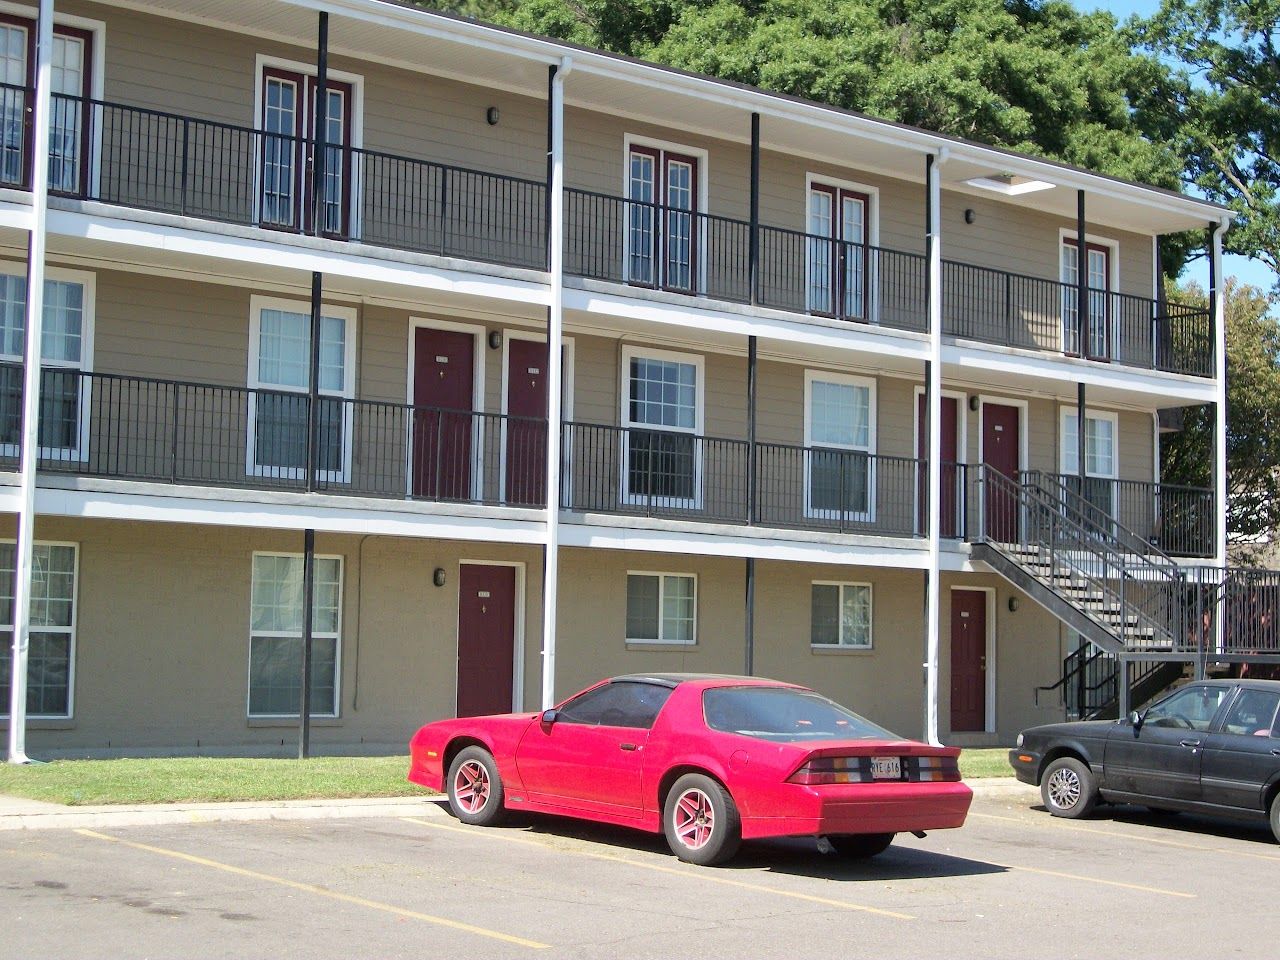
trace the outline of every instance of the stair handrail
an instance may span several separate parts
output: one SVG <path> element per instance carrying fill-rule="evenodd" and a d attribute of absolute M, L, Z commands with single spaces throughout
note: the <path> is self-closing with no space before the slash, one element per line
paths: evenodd
<path fill-rule="evenodd" d="M 1178 645 L 1177 637 L 1168 624 L 1160 622 L 1125 596 L 1125 581 L 1151 583 L 1133 574 L 1131 566 L 1150 570 L 1155 576 L 1157 585 L 1180 587 L 1187 583 L 1179 570 L 1153 562 L 1135 551 L 1128 551 L 1134 558 L 1132 565 L 1124 559 L 1124 552 L 1113 545 L 1105 529 L 1086 517 L 1074 518 L 1063 510 L 1064 505 L 1072 513 L 1076 512 L 1053 498 L 1049 492 L 1036 486 L 1024 484 L 987 465 L 979 465 L 979 483 L 1001 489 L 1018 504 L 1018 517 L 1026 510 L 1042 509 L 1050 520 L 1051 527 L 1072 534 L 1072 551 L 1080 554 L 1091 555 L 1100 562 L 1104 570 L 1115 570 L 1119 588 L 1111 586 L 1105 577 L 1092 575 L 1077 562 L 1069 565 L 1082 578 L 1094 584 L 1104 597 L 1118 602 L 1121 616 L 1118 640 L 1125 646 L 1130 612 L 1139 623 L 1144 623 L 1157 635 L 1167 636 L 1171 647 Z M 1001 542 L 989 535 L 986 513 L 986 495 L 980 494 L 981 515 L 979 539 L 1004 553 Z M 1025 534 L 1019 535 L 1019 541 L 1040 550 L 1048 549 L 1051 566 L 1058 551 L 1057 538 L 1051 531 L 1046 543 L 1027 541 Z M 1115 628 L 1089 609 L 1079 608 L 1081 613 L 1115 636 Z M 1065 602 L 1072 603 L 1054 585 L 1040 580 L 1042 584 Z"/>
<path fill-rule="evenodd" d="M 1054 684 L 1035 687 L 1034 704 L 1039 707 L 1039 694 L 1043 692 L 1048 693 L 1063 687 L 1095 661 L 1101 657 L 1116 656 L 1089 643 L 1089 646 L 1082 646 L 1078 647 L 1063 659 L 1063 674 Z M 1098 685 L 1089 689 L 1097 689 Z"/>
<path fill-rule="evenodd" d="M 1168 564 L 1171 569 L 1180 570 L 1179 565 L 1160 548 L 1119 521 L 1111 512 L 1103 510 L 1085 498 L 1081 492 L 1072 489 L 1063 476 L 1039 470 L 1028 470 L 1019 472 L 1019 479 L 1025 483 L 1031 483 L 1052 496 L 1060 493 L 1072 501 L 1072 508 L 1076 514 L 1098 527 L 1103 526 L 1087 516 L 1089 511 L 1106 516 L 1107 524 L 1129 541 L 1139 543 L 1143 549 L 1133 551 L 1150 559 L 1153 554 L 1158 560 Z M 1055 489 L 1048 489 L 1042 481 L 1047 478 Z M 1103 530 L 1113 539 L 1119 540 L 1115 533 Z M 1084 509 L 1081 504 L 1089 509 Z"/>

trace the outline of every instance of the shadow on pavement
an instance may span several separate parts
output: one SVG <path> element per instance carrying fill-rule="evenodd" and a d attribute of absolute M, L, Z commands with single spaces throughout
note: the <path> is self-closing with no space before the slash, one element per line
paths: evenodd
<path fill-rule="evenodd" d="M 1104 824 L 1108 822 L 1155 828 L 1183 834 L 1238 840 L 1276 848 L 1276 840 L 1265 820 L 1250 821 L 1208 816 L 1200 814 L 1152 809 L 1142 805 L 1120 804 L 1115 805 L 1101 804 L 1083 821 Z M 1040 803 L 1029 808 L 1049 816 L 1047 809 Z M 1280 847 L 1274 851 L 1280 856 Z"/>

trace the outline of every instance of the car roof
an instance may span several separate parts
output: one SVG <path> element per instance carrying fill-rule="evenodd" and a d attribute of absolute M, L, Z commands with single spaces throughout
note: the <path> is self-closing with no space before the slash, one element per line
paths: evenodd
<path fill-rule="evenodd" d="M 1218 687 L 1239 687 L 1249 689 L 1257 689 L 1280 692 L 1280 680 L 1276 680 L 1241 678 L 1236 679 L 1228 678 L 1208 679 L 1193 682 L 1186 686 L 1195 685 Z"/>
<path fill-rule="evenodd" d="M 646 682 L 673 688 L 683 684 L 696 684 L 703 687 L 728 686 L 764 686 L 795 687 L 797 685 L 767 678 L 708 673 L 694 673 L 667 672 L 663 673 L 638 673 L 613 677 L 610 682 L 628 681 L 633 682 Z"/>

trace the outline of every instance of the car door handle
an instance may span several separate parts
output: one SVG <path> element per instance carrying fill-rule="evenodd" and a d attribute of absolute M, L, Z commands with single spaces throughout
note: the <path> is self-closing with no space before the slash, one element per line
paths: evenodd
<path fill-rule="evenodd" d="M 1273 749 L 1270 751 L 1271 755 L 1280 757 L 1280 749 Z"/>
<path fill-rule="evenodd" d="M 620 749 L 624 751 L 634 751 L 638 750 L 638 745 L 633 743 L 620 743 Z"/>
<path fill-rule="evenodd" d="M 1180 745 L 1184 747 L 1193 748 L 1198 747 L 1202 741 L 1199 740 L 1185 739 L 1180 741 Z"/>

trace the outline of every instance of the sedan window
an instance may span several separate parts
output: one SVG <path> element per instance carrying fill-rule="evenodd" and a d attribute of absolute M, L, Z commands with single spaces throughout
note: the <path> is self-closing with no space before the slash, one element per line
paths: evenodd
<path fill-rule="evenodd" d="M 711 688 L 704 693 L 703 702 L 706 723 L 711 729 L 780 742 L 833 739 L 900 739 L 894 734 L 851 711 L 811 691 L 789 688 L 753 686 Z"/>
<path fill-rule="evenodd" d="M 1143 721 L 1146 726 L 1194 730 L 1204 732 L 1208 730 L 1216 713 L 1224 698 L 1230 691 L 1231 687 L 1194 685 L 1186 687 L 1148 709 Z"/>
<path fill-rule="evenodd" d="M 575 724 L 648 729 L 652 727 L 660 710 L 672 692 L 672 688 L 656 684 L 632 681 L 615 681 L 584 693 L 565 704 L 559 712 L 558 722 Z"/>
<path fill-rule="evenodd" d="M 1280 702 L 1280 693 L 1265 690 L 1245 689 L 1240 694 L 1227 713 L 1223 727 L 1223 733 L 1253 736 L 1268 736 L 1272 734 L 1272 729 Z"/>

